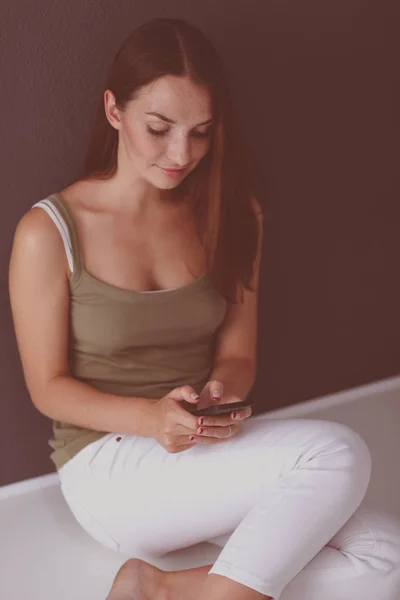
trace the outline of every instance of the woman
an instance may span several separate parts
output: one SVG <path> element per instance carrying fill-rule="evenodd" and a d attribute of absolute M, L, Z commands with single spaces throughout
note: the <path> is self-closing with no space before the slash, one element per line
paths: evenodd
<path fill-rule="evenodd" d="M 262 233 L 262 210 L 254 192 L 251 161 L 236 121 L 224 72 L 213 46 L 200 31 L 180 19 L 157 19 L 140 27 L 127 39 L 112 62 L 94 127 L 83 177 L 62 190 L 35 204 L 22 218 L 16 229 L 10 265 L 10 293 L 16 334 L 28 390 L 37 409 L 53 420 L 52 456 L 66 501 L 81 526 L 100 543 L 131 556 L 116 575 L 108 600 L 143 599 L 251 600 L 262 597 L 287 600 L 395 599 L 399 583 L 399 523 L 378 512 L 359 508 L 369 483 L 371 463 L 368 448 L 357 433 L 339 423 L 306 419 L 270 420 L 266 414 L 249 420 L 251 409 L 202 420 L 186 410 L 191 402 L 201 406 L 245 400 L 255 381 L 257 295 Z M 223 548 L 214 565 L 167 574 L 150 564 L 154 557 L 207 540 Z"/>

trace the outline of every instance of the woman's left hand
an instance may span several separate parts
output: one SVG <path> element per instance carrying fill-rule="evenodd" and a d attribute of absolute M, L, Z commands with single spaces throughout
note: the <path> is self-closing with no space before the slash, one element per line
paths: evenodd
<path fill-rule="evenodd" d="M 252 413 L 251 407 L 247 407 L 240 410 L 222 415 L 197 417 L 199 426 L 195 438 L 197 443 L 208 444 L 220 443 L 235 436 L 239 431 L 241 421 L 249 417 Z M 232 393 L 224 394 L 224 388 L 223 383 L 215 380 L 210 380 L 204 387 L 200 394 L 200 400 L 197 404 L 198 409 L 204 408 L 218 404 L 226 404 L 243 401 L 240 397 Z M 228 437 L 229 431 L 232 432 Z"/>

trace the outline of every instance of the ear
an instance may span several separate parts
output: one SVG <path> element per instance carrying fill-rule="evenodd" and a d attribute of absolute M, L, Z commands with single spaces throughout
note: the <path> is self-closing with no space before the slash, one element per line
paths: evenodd
<path fill-rule="evenodd" d="M 112 127 L 118 131 L 121 127 L 121 116 L 120 112 L 116 106 L 116 100 L 114 95 L 112 91 L 107 89 L 104 93 L 104 108 L 107 119 Z"/>

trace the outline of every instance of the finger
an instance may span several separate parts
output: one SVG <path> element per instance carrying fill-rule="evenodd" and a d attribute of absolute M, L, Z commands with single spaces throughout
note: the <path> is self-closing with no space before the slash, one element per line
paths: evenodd
<path fill-rule="evenodd" d="M 177 439 L 176 446 L 180 448 L 181 449 L 185 448 L 189 448 L 196 444 L 196 440 L 194 439 L 191 441 L 188 436 L 181 436 L 181 437 Z"/>
<path fill-rule="evenodd" d="M 212 399 L 217 401 L 221 399 L 223 397 L 224 387 L 222 382 L 214 380 L 216 381 L 210 381 L 210 394 L 212 398 Z"/>
<path fill-rule="evenodd" d="M 248 418 L 252 413 L 252 408 L 250 407 L 243 409 L 240 411 L 242 415 L 243 418 Z"/>
<path fill-rule="evenodd" d="M 190 413 L 177 403 L 176 409 L 178 413 L 176 416 L 176 424 L 175 422 L 176 433 L 190 435 L 191 433 L 195 433 L 199 425 L 198 422 L 198 417 Z"/>
<path fill-rule="evenodd" d="M 236 421 L 232 419 L 232 412 L 227 414 L 213 417 L 209 416 L 197 417 L 198 426 L 208 426 L 223 427 L 227 427 L 230 425 L 234 425 Z"/>
<path fill-rule="evenodd" d="M 188 425 L 180 422 L 176 422 L 174 428 L 174 432 L 173 430 L 174 435 L 188 438 L 188 436 L 196 434 L 196 430 L 197 431 L 199 426 L 197 422 L 197 417 L 194 417 L 195 421 L 193 422 L 188 426 Z"/>
<path fill-rule="evenodd" d="M 207 426 L 212 426 L 225 427 L 234 424 L 247 418 L 252 415 L 252 410 L 250 406 L 248 408 L 237 411 L 233 411 L 224 415 L 221 415 L 213 417 L 211 416 L 197 417 L 198 426 L 206 425 Z M 233 417 L 234 414 L 239 416 L 237 417 Z"/>
<path fill-rule="evenodd" d="M 221 443 L 226 440 L 225 439 L 219 438 L 213 438 L 211 437 L 207 438 L 202 438 L 201 436 L 197 436 L 195 444 L 200 445 L 211 445 Z"/>
<path fill-rule="evenodd" d="M 228 437 L 220 438 L 209 436 L 197 435 L 195 436 L 196 442 L 196 443 L 204 445 L 208 445 L 213 444 L 222 443 L 229 440 L 233 437 L 238 433 L 238 430 L 233 431 L 232 427 L 232 432 L 230 436 Z"/>
<path fill-rule="evenodd" d="M 196 391 L 193 387 L 186 385 L 188 386 L 182 386 L 175 388 L 170 392 L 168 393 L 168 397 L 173 399 L 179 402 L 180 401 L 184 400 L 192 404 L 196 404 L 200 398 Z"/>
<path fill-rule="evenodd" d="M 231 416 L 234 421 L 239 420 L 243 420 L 249 417 L 252 413 L 252 410 L 249 406 L 248 408 L 240 410 L 241 411 L 232 411 Z"/>
<path fill-rule="evenodd" d="M 176 454 L 189 449 L 193 447 L 193 446 L 197 444 L 195 442 L 191 442 L 187 443 L 187 437 L 186 439 L 186 443 L 182 444 L 178 442 L 176 442 L 174 448 L 169 450 L 170 453 Z"/>
<path fill-rule="evenodd" d="M 193 404 L 196 404 L 200 398 L 199 394 L 194 389 L 193 387 L 186 385 L 184 386 L 179 387 L 181 388 L 176 388 L 178 392 L 180 395 L 179 400 L 185 400 Z"/>
<path fill-rule="evenodd" d="M 237 430 L 238 426 L 231 425 L 227 427 L 201 427 L 197 430 L 196 435 L 197 438 L 209 437 L 216 438 L 220 438 L 225 439 L 223 438 L 231 437 L 233 433 Z"/>
<path fill-rule="evenodd" d="M 197 425 L 197 417 L 193 415 L 182 407 L 180 403 L 183 399 L 193 404 L 199 403 L 200 397 L 194 389 L 190 386 L 182 386 L 174 389 L 168 396 L 176 401 L 176 409 L 179 414 L 179 420 L 178 424 L 183 425 L 187 430 L 192 431 L 196 429 Z"/>

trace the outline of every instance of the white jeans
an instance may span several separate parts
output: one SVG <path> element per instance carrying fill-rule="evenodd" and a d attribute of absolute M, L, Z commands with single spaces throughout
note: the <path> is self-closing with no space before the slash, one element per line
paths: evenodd
<path fill-rule="evenodd" d="M 171 551 L 205 541 L 216 544 L 223 548 L 209 573 L 222 575 L 275 599 L 289 600 L 397 600 L 400 596 L 400 523 L 378 510 L 359 507 L 367 490 L 371 469 L 370 453 L 363 439 L 349 427 L 335 422 L 311 419 L 272 419 L 264 414 L 244 420 L 236 437 L 216 445 L 197 445 L 180 453 L 170 454 L 154 439 L 122 434 L 109 434 L 83 449 L 58 472 L 65 500 L 81 526 L 100 543 L 130 556 L 150 561 Z"/>

